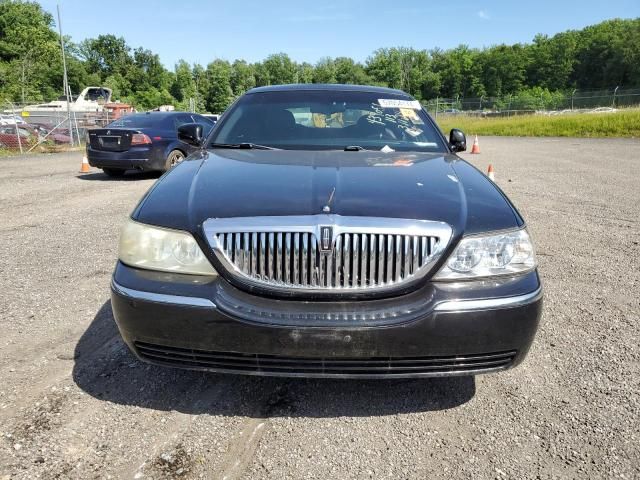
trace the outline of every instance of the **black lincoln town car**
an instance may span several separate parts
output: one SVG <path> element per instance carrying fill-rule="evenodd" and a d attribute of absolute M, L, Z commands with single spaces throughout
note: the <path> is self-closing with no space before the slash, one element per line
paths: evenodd
<path fill-rule="evenodd" d="M 181 125 L 178 136 L 199 150 L 157 181 L 138 204 L 123 229 L 112 285 L 112 306 L 120 332 L 131 350 L 142 360 L 160 365 L 234 373 L 285 376 L 374 378 L 468 375 L 505 370 L 522 362 L 534 338 L 542 309 L 542 291 L 533 248 L 522 217 L 502 191 L 474 167 L 454 154 L 467 148 L 464 133 L 453 129 L 447 141 L 417 101 L 401 91 L 375 87 L 332 85 L 297 85 L 254 88 L 233 104 L 207 137 L 198 123 Z"/>

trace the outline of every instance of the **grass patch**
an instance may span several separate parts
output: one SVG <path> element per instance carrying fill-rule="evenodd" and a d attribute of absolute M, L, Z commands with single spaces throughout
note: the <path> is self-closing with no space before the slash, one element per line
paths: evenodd
<path fill-rule="evenodd" d="M 68 145 L 50 145 L 43 144 L 28 152 L 26 151 L 30 148 L 25 146 L 22 154 L 18 148 L 11 149 L 0 147 L 0 158 L 20 156 L 34 156 L 39 154 L 83 151 L 86 146 L 76 146 L 72 147 Z"/>
<path fill-rule="evenodd" d="M 558 116 L 532 115 L 496 118 L 484 118 L 460 115 L 441 116 L 436 120 L 441 128 L 447 135 L 451 128 L 459 128 L 469 135 L 523 136 L 540 137 L 640 137 L 640 110 L 632 109 L 612 113 L 576 114 L 556 115 Z"/>

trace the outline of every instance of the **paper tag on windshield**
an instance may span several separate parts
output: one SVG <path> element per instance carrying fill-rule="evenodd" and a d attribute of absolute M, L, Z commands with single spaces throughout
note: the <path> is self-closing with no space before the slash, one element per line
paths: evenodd
<path fill-rule="evenodd" d="M 422 123 L 418 115 L 414 109 L 402 108 L 400 108 L 399 111 L 402 116 L 403 117 L 415 123 Z"/>
<path fill-rule="evenodd" d="M 408 128 L 404 130 L 406 131 L 405 132 L 413 137 L 417 137 L 418 136 L 423 132 L 421 129 L 415 128 Z"/>
<path fill-rule="evenodd" d="M 407 108 L 415 110 L 419 110 L 422 108 L 420 103 L 416 100 L 410 101 L 411 100 L 388 99 L 378 99 L 379 105 L 383 108 Z"/>

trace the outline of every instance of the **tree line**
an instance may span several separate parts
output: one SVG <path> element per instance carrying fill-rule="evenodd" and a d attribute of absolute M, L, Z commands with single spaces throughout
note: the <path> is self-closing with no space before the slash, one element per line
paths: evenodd
<path fill-rule="evenodd" d="M 76 43 L 66 37 L 68 79 L 73 93 L 79 93 L 86 85 L 105 86 L 113 89 L 114 97 L 142 109 L 150 109 L 168 103 L 187 110 L 192 102 L 198 111 L 221 112 L 236 98 L 247 90 L 256 86 L 292 83 L 341 83 L 378 85 L 401 89 L 424 101 L 438 97 L 446 98 L 515 95 L 552 95 L 575 89 L 601 89 L 619 86 L 627 88 L 640 87 L 640 18 L 610 20 L 579 30 L 571 30 L 551 36 L 538 34 L 531 43 L 504 44 L 478 49 L 462 45 L 452 49 L 379 48 L 362 63 L 347 57 L 322 58 L 315 64 L 294 61 L 285 53 L 276 53 L 257 63 L 216 59 L 205 66 L 180 60 L 171 71 L 163 65 L 158 55 L 143 47 L 131 48 L 122 36 L 102 35 Z M 53 17 L 36 2 L 20 0 L 0 0 L 0 102 L 29 102 L 55 99 L 62 94 L 62 64 L 59 39 Z"/>

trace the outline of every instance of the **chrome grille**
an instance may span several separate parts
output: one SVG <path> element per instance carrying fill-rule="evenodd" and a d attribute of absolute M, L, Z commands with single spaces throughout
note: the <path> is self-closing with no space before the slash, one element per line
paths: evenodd
<path fill-rule="evenodd" d="M 212 219 L 205 222 L 205 233 L 221 263 L 233 274 L 251 283 L 281 289 L 299 289 L 325 291 L 337 290 L 364 291 L 394 287 L 427 273 L 450 239 L 452 229 L 443 223 L 411 220 L 362 217 L 341 217 L 334 214 L 300 217 L 266 217 L 226 219 Z M 331 228 L 331 239 L 328 250 L 322 249 L 320 230 Z"/>

